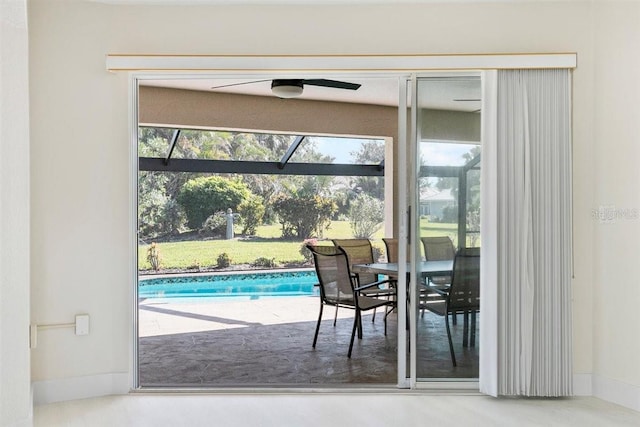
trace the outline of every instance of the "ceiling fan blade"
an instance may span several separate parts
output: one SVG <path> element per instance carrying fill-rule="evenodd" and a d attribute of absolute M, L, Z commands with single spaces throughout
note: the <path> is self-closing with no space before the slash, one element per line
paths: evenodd
<path fill-rule="evenodd" d="M 306 79 L 301 82 L 306 85 L 318 86 L 336 88 L 340 89 L 357 90 L 362 85 L 358 84 L 341 81 L 325 79 Z"/>
<path fill-rule="evenodd" d="M 230 87 L 243 85 L 256 83 L 263 82 L 271 81 L 271 79 L 266 79 L 264 80 L 260 80 L 245 82 L 236 83 L 224 85 L 216 86 L 210 88 L 212 89 L 216 89 Z"/>

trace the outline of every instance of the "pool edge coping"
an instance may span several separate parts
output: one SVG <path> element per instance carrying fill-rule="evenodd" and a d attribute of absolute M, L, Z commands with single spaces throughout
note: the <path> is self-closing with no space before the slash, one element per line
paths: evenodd
<path fill-rule="evenodd" d="M 294 273 L 299 272 L 316 271 L 313 267 L 286 269 L 288 268 L 277 269 L 243 270 L 237 270 L 197 272 L 174 273 L 170 273 L 154 275 L 140 275 L 138 272 L 138 282 L 154 279 L 177 278 L 191 276 L 208 276 L 229 275 L 252 274 L 283 273 Z"/>

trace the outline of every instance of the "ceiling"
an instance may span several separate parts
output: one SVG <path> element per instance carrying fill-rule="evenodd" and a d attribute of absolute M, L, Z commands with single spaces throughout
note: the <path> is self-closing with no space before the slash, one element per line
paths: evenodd
<path fill-rule="evenodd" d="M 344 102 L 388 106 L 397 106 L 399 97 L 399 86 L 398 79 L 394 77 L 383 77 L 359 78 L 320 76 L 324 78 L 333 79 L 361 84 L 359 90 L 349 90 L 305 85 L 303 93 L 298 99 Z M 419 93 L 420 107 L 443 110 L 464 111 L 470 112 L 480 110 L 481 86 L 479 77 L 462 77 L 448 76 L 430 79 L 419 84 Z M 259 77 L 249 79 L 205 78 L 194 76 L 193 78 L 183 79 L 143 80 L 141 85 L 202 91 L 262 96 L 274 96 L 270 90 L 271 80 Z"/>

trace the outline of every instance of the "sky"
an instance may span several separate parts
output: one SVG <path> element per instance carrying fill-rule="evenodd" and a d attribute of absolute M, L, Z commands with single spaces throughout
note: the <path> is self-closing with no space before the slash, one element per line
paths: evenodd
<path fill-rule="evenodd" d="M 464 165 L 467 161 L 462 157 L 477 145 L 473 144 L 453 143 L 425 142 L 420 143 L 420 151 L 419 155 L 423 158 L 427 165 L 438 166 L 459 166 Z M 317 147 L 322 153 L 329 154 L 336 159 L 333 163 L 353 163 L 353 158 L 351 152 L 357 151 L 359 146 L 359 142 L 366 141 L 373 141 L 367 139 L 333 138 L 313 137 L 317 142 Z M 384 144 L 384 140 L 378 140 L 380 144 Z"/>
<path fill-rule="evenodd" d="M 357 152 L 362 142 L 378 141 L 380 144 L 384 144 L 384 140 L 368 139 L 341 138 L 315 137 L 313 138 L 317 143 L 317 149 L 324 154 L 327 154 L 335 158 L 334 163 L 340 164 L 341 163 L 353 163 L 354 156 L 350 154 L 353 152 Z"/>
<path fill-rule="evenodd" d="M 466 162 L 463 156 L 466 152 L 467 153 L 477 146 L 474 144 L 452 143 L 424 142 L 420 144 L 421 156 L 425 161 L 426 165 L 435 166 L 463 166 Z"/>

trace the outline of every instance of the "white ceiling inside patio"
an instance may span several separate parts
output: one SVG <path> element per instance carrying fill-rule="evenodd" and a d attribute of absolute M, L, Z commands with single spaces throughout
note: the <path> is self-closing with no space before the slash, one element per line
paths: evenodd
<path fill-rule="evenodd" d="M 398 106 L 399 91 L 397 78 L 350 78 L 342 76 L 334 79 L 363 85 L 357 90 L 349 90 L 305 85 L 300 99 L 343 102 L 391 106 Z M 477 111 L 481 106 L 481 89 L 480 80 L 476 78 L 446 78 L 429 81 L 420 92 L 420 107 L 425 108 L 458 111 Z M 186 79 L 148 80 L 140 82 L 142 85 L 193 90 L 200 91 L 230 93 L 261 96 L 274 96 L 271 91 L 271 80 L 262 78 L 242 79 L 222 79 L 193 77 Z M 330 76 L 321 76 L 325 78 L 335 78 Z"/>

